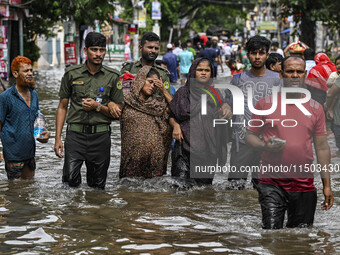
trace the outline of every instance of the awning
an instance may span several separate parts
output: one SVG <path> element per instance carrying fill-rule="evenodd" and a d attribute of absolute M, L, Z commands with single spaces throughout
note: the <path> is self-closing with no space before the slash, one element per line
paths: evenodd
<path fill-rule="evenodd" d="M 290 28 L 288 28 L 284 30 L 280 33 L 282 34 L 290 32 Z"/>

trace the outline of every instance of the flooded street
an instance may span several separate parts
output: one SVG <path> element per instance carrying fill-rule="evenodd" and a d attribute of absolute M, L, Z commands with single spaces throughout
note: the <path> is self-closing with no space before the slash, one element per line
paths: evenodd
<path fill-rule="evenodd" d="M 216 176 L 212 187 L 186 190 L 176 189 L 176 181 L 167 176 L 148 180 L 134 179 L 118 180 L 120 157 L 120 135 L 118 122 L 112 123 L 112 133 L 111 162 L 105 191 L 95 190 L 88 187 L 85 180 L 85 167 L 82 171 L 83 183 L 79 188 L 68 188 L 61 183 L 63 160 L 56 157 L 53 150 L 55 130 L 55 115 L 59 100 L 58 94 L 61 77 L 65 73 L 63 68 L 40 70 L 36 78 L 41 110 L 47 121 L 48 128 L 51 132 L 51 138 L 47 144 L 38 143 L 36 157 L 37 167 L 35 179 L 31 181 L 8 182 L 5 171 L 4 162 L 0 163 L 0 254 L 178 254 L 336 254 L 340 254 L 340 183 L 338 175 L 333 174 L 332 185 L 335 199 L 333 208 L 327 212 L 321 210 L 320 205 L 323 200 L 321 181 L 317 173 L 315 183 L 318 190 L 318 203 L 313 227 L 304 229 L 261 230 L 261 211 L 256 191 L 251 188 L 241 191 L 229 191 L 225 189 L 227 176 L 220 175 Z M 333 134 L 329 138 L 332 154 L 336 151 Z M 340 163 L 340 158 L 334 158 L 331 163 Z"/>

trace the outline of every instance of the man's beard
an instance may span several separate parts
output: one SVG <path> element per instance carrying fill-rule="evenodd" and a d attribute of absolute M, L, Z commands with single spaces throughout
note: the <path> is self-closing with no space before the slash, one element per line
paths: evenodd
<path fill-rule="evenodd" d="M 158 54 L 155 54 L 155 57 L 150 57 L 149 54 L 145 53 L 147 52 L 142 51 L 142 58 L 149 62 L 153 62 L 158 56 Z"/>
<path fill-rule="evenodd" d="M 30 88 L 34 88 L 35 82 L 35 80 L 33 79 L 30 81 L 26 81 L 23 77 L 19 75 L 17 82 L 18 85 L 21 86 L 25 87 L 26 86 Z"/>

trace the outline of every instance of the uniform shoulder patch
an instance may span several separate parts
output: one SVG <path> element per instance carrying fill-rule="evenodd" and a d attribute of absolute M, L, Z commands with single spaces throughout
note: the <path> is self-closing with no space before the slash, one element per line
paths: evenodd
<path fill-rule="evenodd" d="M 103 68 L 107 71 L 108 71 L 112 73 L 116 73 L 114 74 L 120 75 L 120 72 L 117 70 L 113 68 L 103 65 Z"/>
<path fill-rule="evenodd" d="M 163 71 L 168 75 L 170 74 L 170 73 L 167 69 L 162 67 L 162 66 L 155 64 L 155 67 L 160 70 Z"/>
<path fill-rule="evenodd" d="M 68 67 L 65 68 L 65 73 L 69 72 L 70 71 L 78 69 L 84 66 L 82 65 L 84 64 L 80 64 L 78 65 L 72 65 Z"/>
<path fill-rule="evenodd" d="M 165 89 L 169 89 L 170 87 L 170 85 L 168 81 L 165 81 L 163 84 L 163 85 Z"/>
<path fill-rule="evenodd" d="M 123 86 L 122 83 L 123 82 L 119 80 L 116 85 L 117 87 L 117 89 L 121 90 Z"/>
<path fill-rule="evenodd" d="M 129 61 L 127 61 L 123 63 L 122 66 L 123 68 L 131 64 L 133 62 Z"/>

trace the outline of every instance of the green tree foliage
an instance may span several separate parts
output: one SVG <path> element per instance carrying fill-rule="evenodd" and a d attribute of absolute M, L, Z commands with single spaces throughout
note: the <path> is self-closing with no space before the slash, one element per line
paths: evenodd
<path fill-rule="evenodd" d="M 161 38 L 166 41 L 169 36 L 169 29 L 179 24 L 181 19 L 185 17 L 188 18 L 188 22 L 185 27 L 186 28 L 181 29 L 181 37 L 185 37 L 188 35 L 189 29 L 193 29 L 198 32 L 204 32 L 210 26 L 216 26 L 228 29 L 233 33 L 236 28 L 240 29 L 240 27 L 235 24 L 235 17 L 246 18 L 246 8 L 242 12 L 242 6 L 233 1 L 215 0 L 217 1 L 205 0 L 159 0 L 161 3 L 162 19 L 159 23 L 161 27 Z M 129 21 L 133 21 L 133 10 L 131 1 L 119 0 L 120 4 L 125 8 L 124 12 L 119 16 L 122 18 Z M 155 23 L 151 19 L 151 2 L 154 0 L 145 0 L 144 8 L 147 8 L 147 29 L 140 29 L 140 34 L 146 31 L 152 31 L 152 27 Z M 254 7 L 254 4 L 248 5 L 255 1 L 249 0 L 243 0 L 242 2 L 246 4 L 244 7 Z M 173 35 L 173 39 L 176 40 L 179 33 L 176 27 Z"/>
<path fill-rule="evenodd" d="M 83 24 L 89 25 L 93 25 L 95 20 L 103 21 L 108 18 L 108 14 L 113 11 L 113 7 L 105 0 L 98 1 L 96 0 L 65 0 L 61 1 L 53 0 L 23 0 L 22 3 L 29 11 L 31 17 L 24 19 L 24 32 L 27 39 L 32 39 L 36 35 L 45 35 L 47 38 L 53 35 L 51 28 L 56 22 L 71 19 L 75 20 L 77 25 L 79 26 Z"/>
<path fill-rule="evenodd" d="M 229 6 L 222 6 L 208 5 L 198 10 L 197 17 L 201 17 L 196 19 L 192 21 L 192 28 L 197 31 L 206 31 L 208 27 L 212 25 L 222 27 L 228 29 L 233 35 L 236 29 L 242 30 L 244 26 L 245 22 L 239 25 L 235 24 L 235 17 L 239 17 L 245 21 L 246 17 L 246 13 L 241 10 L 240 5 L 238 8 L 234 9 Z"/>
<path fill-rule="evenodd" d="M 280 0 L 278 1 L 283 7 L 283 11 L 282 16 L 287 17 L 293 15 L 297 25 L 295 29 L 301 31 L 300 39 L 310 47 L 315 48 L 315 31 L 316 21 L 321 21 L 324 25 L 328 25 L 332 29 L 340 29 L 340 17 L 339 13 L 340 7 L 340 1 L 334 0 Z"/>
<path fill-rule="evenodd" d="M 30 17 L 24 18 L 24 26 L 25 56 L 29 55 L 32 60 L 37 60 L 39 57 L 39 48 L 34 46 L 35 45 L 32 41 L 39 35 L 43 35 L 47 38 L 54 35 L 52 27 L 59 21 L 74 20 L 79 28 L 82 24 L 89 25 L 94 25 L 94 21 L 98 19 L 100 23 L 108 18 L 108 14 L 114 10 L 107 0 L 65 0 L 61 1 L 53 0 L 23 0 L 22 5 L 29 10 Z"/>
<path fill-rule="evenodd" d="M 25 56 L 31 60 L 33 62 L 38 61 L 38 60 L 40 56 L 40 48 L 36 45 L 34 41 L 24 41 L 24 56 Z"/>

